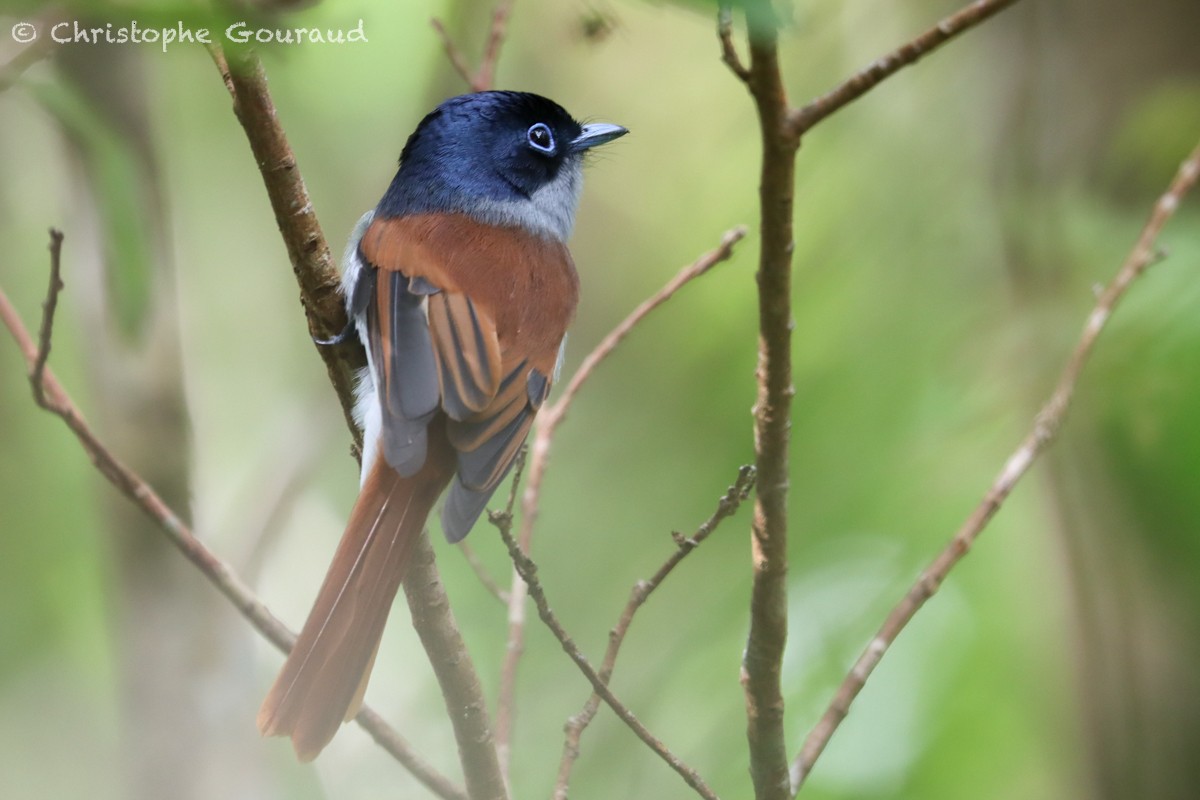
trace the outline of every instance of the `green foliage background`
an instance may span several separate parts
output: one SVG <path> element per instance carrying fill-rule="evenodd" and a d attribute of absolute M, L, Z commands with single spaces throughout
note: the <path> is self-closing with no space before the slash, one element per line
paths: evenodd
<path fill-rule="evenodd" d="M 1171 47 L 1100 52 L 1098 32 L 1114 18 L 1019 4 L 816 128 L 800 150 L 797 191 L 790 635 L 786 672 L 790 745 L 795 750 L 883 616 L 983 494 L 1052 385 L 1101 283 L 1117 270 L 1154 200 L 1200 132 L 1200 70 L 1194 58 L 1163 68 Z M 885 659 L 801 796 L 813 798 L 949 798 L 1180 797 L 1200 735 L 1198 655 L 1200 538 L 1200 202 L 1193 196 L 1162 238 L 1171 255 L 1136 286 L 1103 338 L 1059 447 L 1014 494 L 976 548 Z M 584 390 L 555 444 L 534 555 L 554 607 L 587 653 L 598 658 L 631 586 L 671 552 L 670 531 L 693 531 L 753 452 L 757 131 L 751 100 L 720 62 L 711 16 L 690 7 L 654 3 L 521 0 L 515 7 L 497 83 L 549 95 L 581 117 L 620 122 L 633 131 L 590 166 L 573 248 L 584 286 L 565 373 L 631 308 L 738 222 L 752 227 L 735 256 L 645 321 Z M 256 493 L 282 462 L 302 461 L 306 477 L 256 582 L 268 606 L 295 626 L 302 622 L 353 497 L 357 477 L 333 394 L 309 343 L 292 276 L 256 169 L 219 77 L 202 47 L 132 45 L 150 111 L 150 152 L 115 134 L 52 61 L 36 65 L 0 97 L 0 283 L 33 327 L 46 285 L 46 227 L 66 230 L 65 291 L 51 364 L 88 415 L 96 375 L 85 308 L 103 290 L 73 268 L 92 249 L 109 264 L 114 335 L 137 337 L 157 268 L 138 184 L 141 160 L 152 160 L 173 269 L 191 433 L 191 517 L 200 535 L 237 564 L 251 548 Z M 16 348 L 0 343 L 0 781 L 5 797 L 125 797 L 113 552 L 100 501 L 109 492 L 60 423 L 33 408 Z M 435 102 L 462 89 L 426 20 L 444 16 L 473 59 L 487 24 L 484 4 L 327 2 L 282 17 L 279 25 L 351 28 L 362 18 L 369 43 L 263 47 L 274 100 L 333 248 L 390 182 L 404 137 Z M 749 590 L 748 510 L 690 557 L 638 616 L 613 683 L 634 711 L 727 798 L 749 797 L 739 666 Z M 215 711 L 253 747 L 260 797 L 425 796 L 359 730 L 348 727 L 313 767 L 294 765 L 284 743 L 253 738 L 254 699 L 266 688 L 280 658 L 258 641 L 241 667 L 205 685 Z M 781 44 L 794 101 L 814 96 L 955 8 L 954 3 L 798 2 Z M 521 675 L 512 785 L 518 798 L 548 795 L 566 721 L 587 699 L 587 686 L 542 627 L 531 624 Z M 454 747 L 431 674 L 398 606 L 368 698 L 448 774 L 457 775 Z M 572 797 L 685 797 L 685 788 L 605 710 L 585 736 Z M 494 698 L 507 627 L 503 608 L 481 588 L 459 554 L 438 541 L 441 569 L 490 696 Z M 61 13 L 73 17 L 224 28 L 193 6 L 92 5 Z M 495 576 L 510 574 L 499 538 L 484 524 L 470 539 Z M 1103 771 L 1125 769 L 1153 792 L 1123 795 Z M 186 616 L 161 632 L 167 640 L 201 635 Z M 228 614 L 221 630 L 245 644 L 254 636 Z M 1 32 L 39 9 L 0 10 Z M 1162 1 L 1186 29 L 1196 10 Z M 1110 739 L 1126 760 L 1100 769 Z M 1123 84 L 1095 84 L 1115 71 Z"/>

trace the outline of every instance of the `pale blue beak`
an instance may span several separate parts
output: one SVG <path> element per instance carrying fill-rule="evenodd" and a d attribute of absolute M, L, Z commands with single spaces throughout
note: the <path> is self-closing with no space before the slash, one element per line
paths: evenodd
<path fill-rule="evenodd" d="M 581 134 L 570 142 L 571 150 L 576 151 L 581 151 L 610 142 L 628 133 L 627 129 L 618 125 L 606 123 L 591 123 L 583 126 Z"/>

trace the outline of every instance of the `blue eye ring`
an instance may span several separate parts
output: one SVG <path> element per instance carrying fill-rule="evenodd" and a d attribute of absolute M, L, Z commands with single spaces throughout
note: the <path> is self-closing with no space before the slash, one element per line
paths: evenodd
<path fill-rule="evenodd" d="M 527 131 L 527 141 L 530 147 L 541 154 L 552 155 L 556 152 L 556 143 L 554 135 L 549 126 L 544 123 L 539 122 L 531 126 Z"/>

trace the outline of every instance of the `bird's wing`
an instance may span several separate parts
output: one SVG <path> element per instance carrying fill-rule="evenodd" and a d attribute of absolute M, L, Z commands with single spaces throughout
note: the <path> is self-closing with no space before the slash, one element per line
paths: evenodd
<path fill-rule="evenodd" d="M 464 537 L 511 466 L 551 385 L 543 346 L 536 346 L 519 331 L 501 331 L 494 309 L 498 302 L 475 299 L 468 270 L 488 269 L 503 274 L 507 264 L 465 265 L 446 256 L 445 248 L 423 246 L 424 239 L 393 219 L 376 219 L 360 242 L 360 255 L 369 272 L 358 278 L 367 280 L 371 295 L 364 297 L 368 339 L 382 414 L 382 451 L 388 463 L 402 475 L 415 474 L 425 461 L 429 426 L 439 411 L 445 414 L 446 433 L 456 453 L 457 470 L 442 512 L 443 531 L 452 542 Z M 476 240 L 474 252 L 489 251 Z"/>

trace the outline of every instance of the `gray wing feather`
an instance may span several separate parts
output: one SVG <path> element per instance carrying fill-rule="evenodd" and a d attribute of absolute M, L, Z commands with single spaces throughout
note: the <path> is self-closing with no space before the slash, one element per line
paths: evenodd
<path fill-rule="evenodd" d="M 382 373 L 375 381 L 383 414 L 383 451 L 385 459 L 402 477 L 412 476 L 424 465 L 427 449 L 427 426 L 439 404 L 439 390 L 436 360 L 422 305 L 424 298 L 409 291 L 407 277 L 400 273 L 372 270 L 373 280 L 363 280 L 369 276 L 360 275 L 354 288 L 352 303 L 360 303 L 360 286 L 366 283 L 371 291 L 365 302 L 373 361 Z M 383 290 L 388 296 L 388 318 L 380 321 L 376 293 Z M 388 363 L 382 363 L 384 353 L 380 333 L 386 323 L 392 351 Z"/>
<path fill-rule="evenodd" d="M 461 476 L 456 476 L 452 482 L 441 512 L 441 521 L 444 534 L 449 543 L 456 543 L 466 537 L 494 493 L 496 486 L 486 490 L 469 489 L 463 482 Z M 501 482 L 512 466 L 511 461 L 497 481 L 497 485 Z"/>

